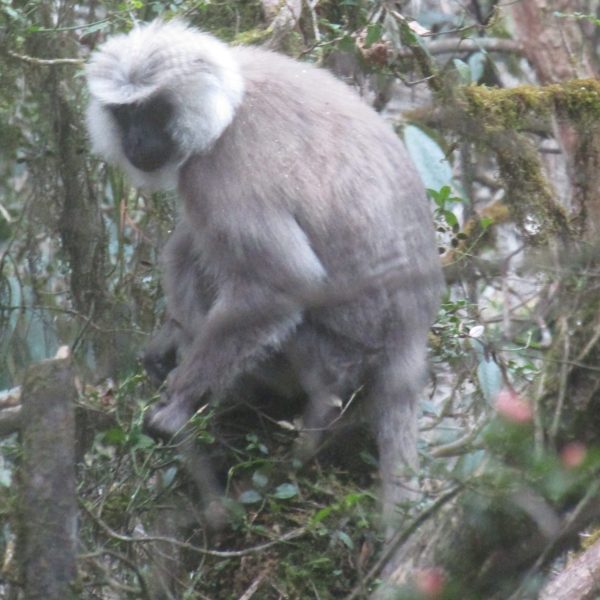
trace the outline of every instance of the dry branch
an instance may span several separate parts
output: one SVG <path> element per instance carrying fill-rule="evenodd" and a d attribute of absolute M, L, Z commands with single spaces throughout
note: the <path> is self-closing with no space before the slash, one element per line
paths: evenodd
<path fill-rule="evenodd" d="M 475 39 L 467 38 L 462 39 L 450 38 L 430 41 L 425 44 L 428 52 L 433 55 L 450 54 L 462 54 L 480 51 L 505 53 L 512 54 L 521 54 L 523 50 L 520 43 L 510 39 L 482 38 Z M 411 49 L 401 48 L 397 51 L 397 56 L 403 58 L 410 58 L 412 55 Z"/>

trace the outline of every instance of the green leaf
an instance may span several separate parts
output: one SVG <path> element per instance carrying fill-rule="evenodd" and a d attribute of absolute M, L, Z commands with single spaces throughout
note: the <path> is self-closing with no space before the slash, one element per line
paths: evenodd
<path fill-rule="evenodd" d="M 272 495 L 274 498 L 281 499 L 289 499 L 294 497 L 298 495 L 299 491 L 296 485 L 291 483 L 284 483 L 277 487 Z"/>
<path fill-rule="evenodd" d="M 460 82 L 466 85 L 472 82 L 471 75 L 471 70 L 469 66 L 463 61 L 454 57 L 453 62 L 454 66 L 460 78 Z"/>
<path fill-rule="evenodd" d="M 372 498 L 371 494 L 367 492 L 356 492 L 354 493 L 350 493 L 345 496 L 343 500 L 344 506 L 347 508 L 351 508 L 359 504 L 363 501 L 367 499 Z"/>
<path fill-rule="evenodd" d="M 365 48 L 370 48 L 373 44 L 381 39 L 383 31 L 382 25 L 378 24 L 369 24 L 367 28 L 367 34 L 365 40 Z"/>
<path fill-rule="evenodd" d="M 259 471 L 255 471 L 253 475 L 252 476 L 252 482 L 256 487 L 261 488 L 265 488 L 267 485 L 269 480 L 267 476 L 263 473 Z"/>
<path fill-rule="evenodd" d="M 254 504 L 263 501 L 263 496 L 255 490 L 248 490 L 244 492 L 239 496 L 239 502 L 243 504 Z"/>
<path fill-rule="evenodd" d="M 450 186 L 444 185 L 438 191 L 427 187 L 427 192 L 437 205 L 438 207 L 443 208 L 445 204 L 450 198 L 451 190 Z"/>
<path fill-rule="evenodd" d="M 165 488 L 170 486 L 173 482 L 178 472 L 177 467 L 171 466 L 162 472 L 162 484 Z"/>
<path fill-rule="evenodd" d="M 332 32 L 337 33 L 341 31 L 342 29 L 342 25 L 338 23 L 333 23 L 329 21 L 326 19 L 319 19 L 319 25 L 325 28 L 329 28 Z"/>
<path fill-rule="evenodd" d="M 339 41 L 337 45 L 339 50 L 345 52 L 349 52 L 353 53 L 356 49 L 356 44 L 354 38 L 350 36 L 346 35 Z"/>
<path fill-rule="evenodd" d="M 359 455 L 361 459 L 365 464 L 370 466 L 372 467 L 376 467 L 378 466 L 378 462 L 376 458 L 369 452 L 363 450 L 359 454 Z"/>
<path fill-rule="evenodd" d="M 404 45 L 410 46 L 419 45 L 419 38 L 406 22 L 400 22 L 400 32 L 401 40 Z"/>
<path fill-rule="evenodd" d="M 449 226 L 453 228 L 458 226 L 459 225 L 458 220 L 456 216 L 452 211 L 448 210 L 444 210 L 443 213 L 444 219 Z"/>
<path fill-rule="evenodd" d="M 152 448 L 156 446 L 155 440 L 148 436 L 142 433 L 140 433 L 135 436 L 133 445 L 131 446 L 135 449 L 148 449 Z"/>
<path fill-rule="evenodd" d="M 403 136 L 406 146 L 413 161 L 426 188 L 435 190 L 439 190 L 446 186 L 452 186 L 452 169 L 443 151 L 436 141 L 428 135 L 421 129 L 413 125 L 409 125 L 404 128 Z"/>
<path fill-rule="evenodd" d="M 351 538 L 345 532 L 341 531 L 337 531 L 335 535 L 346 547 L 350 549 L 354 549 L 354 544 Z"/>
<path fill-rule="evenodd" d="M 2 466 L 0 469 L 0 487 L 10 488 L 12 483 L 12 471 L 9 469 Z"/>
<path fill-rule="evenodd" d="M 5 4 L 2 8 L 2 13 L 3 13 L 8 17 L 13 20 L 17 21 L 21 19 L 21 17 L 20 13 L 9 6 Z"/>
<path fill-rule="evenodd" d="M 482 217 L 480 220 L 480 225 L 481 227 L 484 231 L 488 229 L 493 223 L 493 219 L 489 217 Z"/>
<path fill-rule="evenodd" d="M 120 445 L 124 444 L 127 438 L 127 434 L 122 428 L 118 427 L 113 427 L 105 432 L 103 438 L 104 443 L 112 445 Z"/>
<path fill-rule="evenodd" d="M 460 457 L 454 470 L 454 476 L 462 480 L 466 480 L 470 477 L 474 476 L 483 463 L 486 457 L 486 454 L 484 450 L 475 450 L 477 451 L 470 452 Z"/>
<path fill-rule="evenodd" d="M 490 405 L 497 396 L 503 385 L 502 371 L 495 361 L 491 358 L 487 358 L 483 356 L 477 368 L 477 376 L 484 398 Z"/>
<path fill-rule="evenodd" d="M 311 520 L 313 524 L 319 523 L 328 517 L 334 510 L 334 506 L 331 505 L 321 509 L 313 516 Z"/>
<path fill-rule="evenodd" d="M 478 82 L 482 77 L 484 73 L 487 56 L 485 52 L 477 52 L 468 58 L 468 63 L 470 70 L 470 77 L 472 82 Z"/>

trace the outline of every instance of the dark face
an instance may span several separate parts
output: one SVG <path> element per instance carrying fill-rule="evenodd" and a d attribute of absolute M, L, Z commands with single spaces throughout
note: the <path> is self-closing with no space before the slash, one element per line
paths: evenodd
<path fill-rule="evenodd" d="M 166 99 L 159 96 L 142 103 L 115 105 L 110 106 L 111 111 L 121 128 L 123 152 L 133 166 L 145 172 L 151 172 L 163 167 L 175 154 L 175 145 L 168 128 L 174 109 L 171 103 Z"/>

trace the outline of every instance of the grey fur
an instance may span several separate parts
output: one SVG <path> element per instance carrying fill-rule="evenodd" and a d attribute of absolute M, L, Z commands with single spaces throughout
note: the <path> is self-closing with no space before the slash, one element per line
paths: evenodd
<path fill-rule="evenodd" d="M 442 280 L 427 198 L 403 145 L 393 131 L 347 87 L 325 71 L 255 48 L 227 48 L 210 36 L 185 27 L 181 22 L 156 23 L 110 41 L 93 57 L 87 73 L 92 99 L 88 120 L 94 147 L 109 159 L 122 164 L 139 182 L 154 186 L 176 180 L 184 205 L 185 234 L 169 244 L 165 261 L 165 284 L 171 316 L 183 315 L 186 350 L 178 367 L 168 376 L 168 398 L 150 413 L 150 426 L 170 436 L 183 428 L 203 396 L 223 397 L 241 375 L 252 371 L 265 359 L 279 352 L 289 360 L 310 400 L 304 423 L 311 432 L 302 449 L 308 455 L 331 419 L 336 398 L 347 398 L 361 385 L 369 397 L 380 454 L 384 517 L 391 520 L 395 504 L 408 495 L 406 471 L 416 470 L 416 403 L 424 379 L 427 332 L 438 306 Z M 171 133 L 182 145 L 165 173 L 136 174 L 123 158 L 107 102 L 149 99 L 158 90 L 170 91 L 177 107 Z M 396 279 L 369 286 L 335 304 L 303 301 L 317 290 L 327 290 L 361 280 L 372 282 L 372 275 L 391 262 L 395 267 Z M 188 285 L 181 285 L 182 273 L 190 272 L 190 260 L 194 264 Z"/>

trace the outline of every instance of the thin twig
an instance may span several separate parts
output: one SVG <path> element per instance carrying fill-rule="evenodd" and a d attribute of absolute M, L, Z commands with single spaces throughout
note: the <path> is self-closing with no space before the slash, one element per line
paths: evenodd
<path fill-rule="evenodd" d="M 479 51 L 508 53 L 515 54 L 522 54 L 523 50 L 522 45 L 514 40 L 506 39 L 482 38 L 476 39 L 467 38 L 463 39 L 450 39 L 436 40 L 425 44 L 427 51 L 433 55 L 448 54 L 467 53 Z M 410 49 L 402 48 L 398 50 L 398 56 L 402 58 L 407 58 L 412 56 Z"/>
<path fill-rule="evenodd" d="M 250 600 L 256 592 L 270 571 L 270 569 L 266 569 L 256 577 L 252 583 L 246 591 L 239 598 L 239 600 Z"/>
<path fill-rule="evenodd" d="M 452 442 L 432 448 L 430 451 L 430 455 L 435 458 L 449 457 L 454 456 L 461 455 L 472 450 L 473 448 L 473 443 L 483 428 L 484 423 L 481 423 L 464 436 Z"/>
<path fill-rule="evenodd" d="M 302 527 L 292 530 L 275 540 L 249 548 L 241 550 L 220 551 L 202 548 L 190 543 L 163 536 L 139 536 L 134 537 L 121 534 L 112 529 L 103 521 L 95 515 L 84 504 L 83 508 L 96 524 L 100 526 L 109 536 L 119 541 L 130 543 L 154 543 L 159 542 L 168 543 L 195 553 L 221 558 L 237 558 L 253 554 L 262 552 L 281 543 L 287 542 L 302 536 L 307 532 L 307 527 Z"/>
<path fill-rule="evenodd" d="M 555 412 L 548 436 L 551 442 L 554 443 L 556 439 L 560 425 L 562 413 L 565 401 L 567 386 L 568 368 L 567 363 L 570 353 L 570 337 L 568 329 L 568 324 L 565 318 L 561 316 L 560 323 L 560 328 L 563 338 L 563 351 L 562 362 L 559 375 L 559 383 L 558 398 L 556 404 Z"/>
<path fill-rule="evenodd" d="M 42 66 L 47 66 L 70 65 L 79 66 L 84 65 L 85 61 L 82 57 L 78 59 L 74 58 L 65 58 L 45 59 L 34 57 L 27 55 L 22 55 L 10 50 L 7 50 L 7 54 L 13 58 L 26 63 Z"/>

